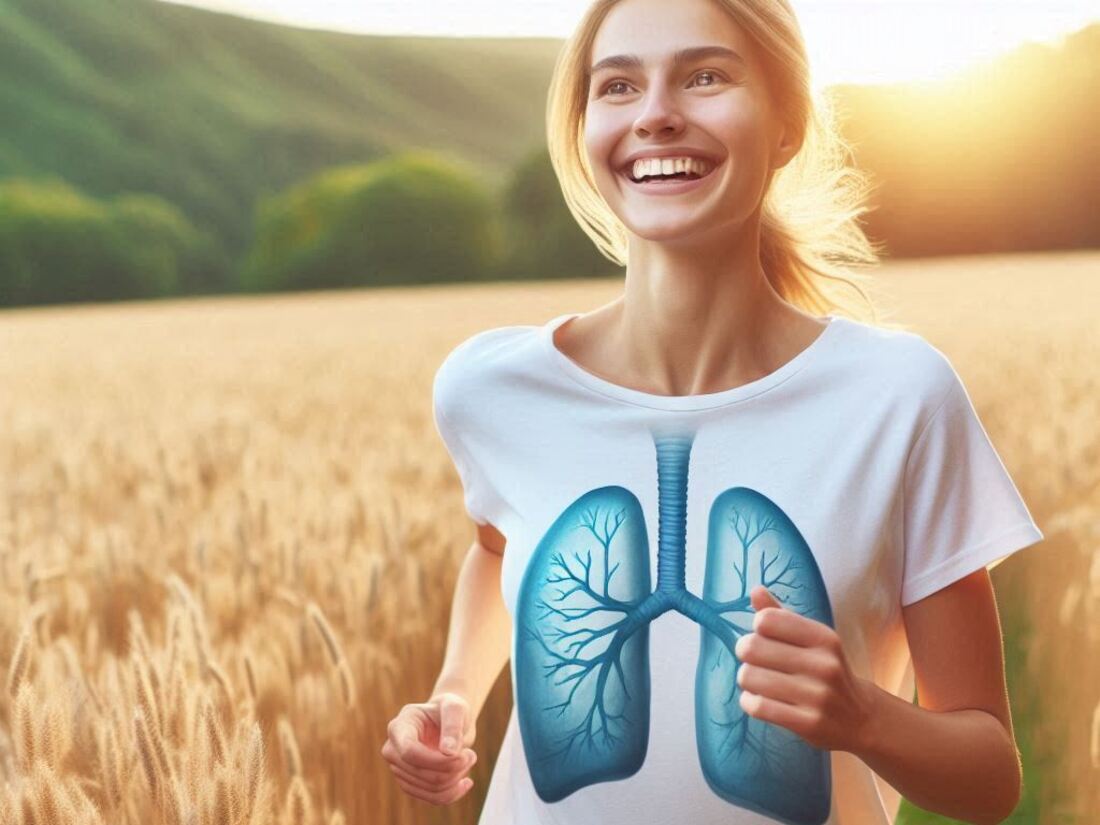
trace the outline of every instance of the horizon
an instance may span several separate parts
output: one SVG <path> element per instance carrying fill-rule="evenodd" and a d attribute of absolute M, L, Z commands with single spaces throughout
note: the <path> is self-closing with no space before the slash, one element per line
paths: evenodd
<path fill-rule="evenodd" d="M 1070 0 L 1051 8 L 1049 3 L 959 2 L 945 3 L 934 0 L 813 0 L 792 0 L 805 38 L 815 88 L 841 83 L 939 82 L 988 62 L 1027 43 L 1056 47 L 1061 38 L 1100 20 L 1094 1 Z M 156 0 L 292 27 L 355 34 L 403 37 L 512 38 L 535 37 L 562 39 L 569 36 L 590 0 L 534 0 L 521 4 L 499 0 L 471 0 L 459 8 L 451 5 L 432 12 L 439 0 L 410 4 L 404 0 L 380 0 L 366 6 L 354 0 L 329 0 L 325 3 L 304 4 L 296 0 Z M 846 10 L 852 13 L 843 21 L 837 13 Z"/>

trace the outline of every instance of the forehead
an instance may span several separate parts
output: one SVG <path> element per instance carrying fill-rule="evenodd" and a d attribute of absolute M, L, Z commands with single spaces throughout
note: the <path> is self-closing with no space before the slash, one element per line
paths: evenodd
<path fill-rule="evenodd" d="M 724 46 L 738 53 L 749 66 L 753 60 L 751 43 L 731 16 L 712 0 L 677 0 L 676 4 L 663 0 L 621 0 L 608 13 L 598 28 L 591 47 L 587 69 L 607 58 L 622 55 L 636 55 L 647 69 L 669 63 L 677 50 L 702 46 Z"/>

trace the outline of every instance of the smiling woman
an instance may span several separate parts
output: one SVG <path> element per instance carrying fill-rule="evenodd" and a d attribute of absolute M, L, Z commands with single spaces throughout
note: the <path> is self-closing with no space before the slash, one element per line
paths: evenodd
<path fill-rule="evenodd" d="M 784 2 L 715 2 L 725 44 L 704 32 L 704 41 L 682 43 L 659 65 L 659 54 L 620 53 L 609 45 L 623 40 L 624 29 L 644 42 L 671 25 L 665 6 L 654 2 L 648 14 L 639 8 L 627 19 L 619 0 L 594 2 L 560 55 L 551 84 L 547 110 L 547 143 L 565 201 L 577 221 L 605 256 L 625 267 L 630 237 L 655 231 L 666 237 L 682 232 L 685 223 L 743 222 L 754 211 L 760 226 L 759 258 L 772 287 L 783 298 L 818 313 L 837 307 L 856 317 L 879 318 L 864 288 L 870 281 L 858 270 L 878 264 L 878 252 L 857 223 L 873 186 L 868 176 L 851 163 L 851 154 L 836 125 L 828 97 L 812 90 L 805 46 L 793 10 Z M 711 134 L 728 135 L 726 145 L 707 144 L 649 146 L 631 155 L 616 156 L 624 128 L 643 128 L 666 107 Z M 670 174 L 669 159 L 695 157 L 714 165 L 707 183 L 635 183 L 627 166 L 646 157 L 663 157 L 661 174 Z M 693 209 L 643 198 L 625 199 L 623 189 L 642 195 L 679 194 L 695 198 Z M 768 157 L 766 143 L 778 129 L 784 129 L 785 147 Z"/>
<path fill-rule="evenodd" d="M 407 705 L 392 722 L 383 752 L 405 791 L 427 801 L 449 803 L 469 792 L 476 718 L 499 671 L 510 657 L 515 704 L 481 812 L 480 824 L 690 822 L 700 825 L 889 825 L 903 793 L 921 807 L 976 823 L 999 822 L 1015 804 L 1020 785 L 989 566 L 1042 538 L 947 358 L 919 335 L 846 316 L 874 310 L 851 267 L 876 255 L 857 224 L 867 181 L 849 165 L 827 107 L 812 97 L 802 36 L 787 0 L 658 0 L 596 0 L 563 51 L 550 87 L 548 123 L 551 156 L 572 213 L 605 255 L 626 266 L 624 295 L 588 313 L 566 313 L 539 325 L 509 325 L 480 332 L 453 348 L 432 383 L 435 424 L 459 474 L 476 534 L 456 586 L 445 661 L 428 702 Z M 921 707 L 911 705 L 915 671 L 919 676 Z"/>

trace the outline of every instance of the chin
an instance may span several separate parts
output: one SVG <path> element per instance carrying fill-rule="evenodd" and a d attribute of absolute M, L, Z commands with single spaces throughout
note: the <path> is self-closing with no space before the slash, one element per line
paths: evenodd
<path fill-rule="evenodd" d="M 667 244 L 688 243 L 694 239 L 702 237 L 705 232 L 703 227 L 692 225 L 664 225 L 660 226 L 646 225 L 636 227 L 626 224 L 628 231 L 639 239 L 653 243 L 663 243 Z"/>
<path fill-rule="evenodd" d="M 653 214 L 644 216 L 628 216 L 625 220 L 620 212 L 620 219 L 626 228 L 637 237 L 652 241 L 665 241 L 692 235 L 706 231 L 710 223 L 699 215 L 672 214 L 672 209 L 667 216 L 662 216 L 658 209 Z"/>

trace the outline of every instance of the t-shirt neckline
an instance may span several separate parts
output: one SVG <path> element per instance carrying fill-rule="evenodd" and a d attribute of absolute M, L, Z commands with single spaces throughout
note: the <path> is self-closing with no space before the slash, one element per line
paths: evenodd
<path fill-rule="evenodd" d="M 656 409 L 678 411 L 710 409 L 740 402 L 759 395 L 785 382 L 824 354 L 837 338 L 847 319 L 831 313 L 824 316 L 829 322 L 810 344 L 773 372 L 745 384 L 717 392 L 691 395 L 669 396 L 646 392 L 614 383 L 586 370 L 567 356 L 556 347 L 553 340 L 554 332 L 570 319 L 580 316 L 581 312 L 571 312 L 556 316 L 544 324 L 540 331 L 542 347 L 549 360 L 567 377 L 586 388 L 604 396 L 634 405 Z"/>

